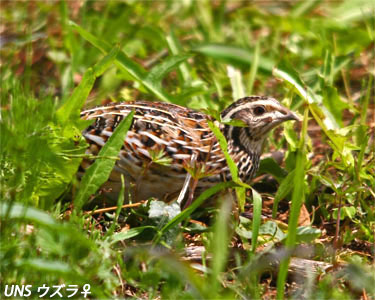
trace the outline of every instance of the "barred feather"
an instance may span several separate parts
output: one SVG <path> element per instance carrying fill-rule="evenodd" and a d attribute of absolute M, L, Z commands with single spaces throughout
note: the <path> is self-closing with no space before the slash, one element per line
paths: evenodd
<path fill-rule="evenodd" d="M 144 199 L 151 197 L 163 198 L 167 195 L 178 193 L 181 189 L 186 177 L 187 169 L 198 169 L 203 170 L 202 178 L 198 183 L 198 187 L 207 187 L 222 180 L 230 180 L 231 176 L 223 153 L 215 136 L 208 126 L 207 120 L 214 121 L 211 116 L 187 108 L 172 104 L 156 102 L 136 101 L 138 102 L 114 103 L 84 111 L 80 115 L 85 120 L 95 119 L 94 123 L 82 133 L 90 145 L 86 152 L 92 154 L 97 154 L 121 121 L 130 111 L 135 110 L 133 122 L 119 154 L 120 159 L 117 163 L 107 185 L 116 191 L 119 187 L 119 174 L 123 172 L 130 181 L 137 182 L 137 198 Z M 245 182 L 249 182 L 258 169 L 262 144 L 267 132 L 281 122 L 286 120 L 297 119 L 296 115 L 289 111 L 273 98 L 263 97 L 246 97 L 235 102 L 222 112 L 222 119 L 239 119 L 249 126 L 245 127 L 236 127 L 221 124 L 215 120 L 216 125 L 221 129 L 228 142 L 228 152 L 236 163 L 239 171 L 239 177 Z M 171 162 L 169 166 L 151 163 L 152 153 L 161 152 Z M 86 160 L 82 163 L 84 169 L 91 163 Z M 258 108 L 258 114 L 264 108 L 264 113 L 258 115 L 254 108 Z"/>

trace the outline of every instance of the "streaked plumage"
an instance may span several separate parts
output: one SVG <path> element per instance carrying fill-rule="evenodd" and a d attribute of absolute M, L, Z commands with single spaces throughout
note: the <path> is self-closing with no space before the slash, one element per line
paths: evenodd
<path fill-rule="evenodd" d="M 247 127 L 236 127 L 219 123 L 206 114 L 173 104 L 141 101 L 122 103 L 113 103 L 84 111 L 80 114 L 83 119 L 95 119 L 94 123 L 85 130 L 83 134 L 90 146 L 86 152 L 96 155 L 120 122 L 131 110 L 135 110 L 135 114 L 131 128 L 128 133 L 119 155 L 120 159 L 117 163 L 106 186 L 111 188 L 116 192 L 120 185 L 120 173 L 125 174 L 128 180 L 137 183 L 137 201 L 151 197 L 163 199 L 168 195 L 177 195 L 183 186 L 188 170 L 199 169 L 204 176 L 198 181 L 198 188 L 208 187 L 223 180 L 230 180 L 231 176 L 226 161 L 215 136 L 208 126 L 207 120 L 212 120 L 220 128 L 227 140 L 229 153 L 238 167 L 240 178 L 245 182 L 249 182 L 258 169 L 262 145 L 268 131 L 284 121 L 289 120 L 298 120 L 297 116 L 281 105 L 277 100 L 267 97 L 246 97 L 237 101 L 224 110 L 221 114 L 223 120 L 239 120 L 245 123 Z M 170 165 L 162 165 L 155 163 L 150 163 L 153 153 L 162 151 L 164 158 L 169 159 Z M 89 161 L 85 160 L 82 165 L 85 169 L 88 165 Z"/>

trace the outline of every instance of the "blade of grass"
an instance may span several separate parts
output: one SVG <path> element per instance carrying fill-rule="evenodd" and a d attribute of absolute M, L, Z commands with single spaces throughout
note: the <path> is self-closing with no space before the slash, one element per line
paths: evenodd
<path fill-rule="evenodd" d="M 275 220 L 278 209 L 278 205 L 281 199 L 285 198 L 290 192 L 291 191 L 293 187 L 293 183 L 295 176 L 295 172 L 293 169 L 281 183 L 276 193 L 273 204 L 272 216 Z"/>
<path fill-rule="evenodd" d="M 361 147 L 360 152 L 357 157 L 356 168 L 356 180 L 360 183 L 360 176 L 361 170 L 363 166 L 362 162 L 363 162 L 365 151 L 367 147 L 370 136 L 367 135 L 368 126 L 367 125 L 367 113 L 369 106 L 369 102 L 371 91 L 373 77 L 370 77 L 368 83 L 366 92 L 363 100 L 361 105 L 360 120 L 360 124 L 357 129 L 355 133 L 356 139 L 356 144 Z M 372 145 L 375 146 L 375 144 Z"/>
<path fill-rule="evenodd" d="M 291 12 L 291 16 L 294 17 L 299 17 L 305 15 L 311 11 L 320 4 L 321 0 L 306 0 L 308 1 L 299 2 L 295 5 L 294 6 Z"/>
<path fill-rule="evenodd" d="M 154 261 L 156 260 L 162 262 L 162 268 L 163 272 L 170 272 L 180 278 L 183 282 L 189 286 L 189 288 L 193 294 L 193 299 L 207 299 L 211 297 L 210 288 L 205 282 L 202 278 L 188 263 L 181 261 L 180 257 L 178 257 L 173 253 L 165 251 L 160 251 L 160 249 L 156 249 L 156 251 L 147 247 L 128 247 L 125 252 L 126 257 L 129 257 L 133 259 L 137 258 L 141 258 L 143 262 L 146 258 L 147 261 Z"/>
<path fill-rule="evenodd" d="M 73 271 L 71 267 L 67 263 L 59 261 L 53 260 L 49 260 L 38 258 L 33 258 L 29 259 L 22 259 L 18 262 L 18 266 L 26 268 L 31 271 L 32 270 L 45 273 L 50 273 L 64 275 L 62 274 L 68 275 L 72 275 Z"/>
<path fill-rule="evenodd" d="M 96 192 L 101 185 L 106 182 L 115 164 L 115 160 L 110 159 L 106 158 L 98 158 L 87 170 L 84 175 L 82 179 L 80 188 L 76 197 L 74 201 L 75 207 L 75 211 L 79 211 L 85 203 L 89 197 L 91 195 Z M 117 156 L 124 142 L 127 132 L 130 127 L 132 123 L 134 111 L 129 113 L 125 119 L 121 121 L 121 122 L 115 130 L 114 132 L 99 152 L 99 156 Z"/>
<path fill-rule="evenodd" d="M 111 48 L 110 44 L 97 38 L 92 34 L 81 27 L 77 24 L 72 21 L 69 21 L 69 25 L 79 33 L 83 38 L 101 51 L 105 54 L 109 52 Z M 125 53 L 121 52 L 121 57 L 117 60 L 120 61 L 125 70 L 132 76 L 136 79 L 140 81 L 145 77 L 146 71 L 140 65 L 129 59 Z"/>
<path fill-rule="evenodd" d="M 216 185 L 206 190 L 189 206 L 179 214 L 167 223 L 158 233 L 153 242 L 155 246 L 160 240 L 164 233 L 166 232 L 172 227 L 186 219 L 207 199 L 214 195 L 220 191 L 227 188 L 232 188 L 236 186 L 236 184 L 232 182 L 224 182 Z"/>
<path fill-rule="evenodd" d="M 169 57 L 165 60 L 157 65 L 153 67 L 146 77 L 145 80 L 150 82 L 154 85 L 159 87 L 160 89 L 161 81 L 164 76 L 174 69 L 183 62 L 187 60 L 192 55 L 184 54 L 179 54 L 177 55 L 171 56 Z"/>
<path fill-rule="evenodd" d="M 169 49 L 173 55 L 179 55 L 182 53 L 182 49 L 181 45 L 175 35 L 173 30 L 172 30 L 171 34 L 166 37 L 167 44 Z M 178 66 L 178 73 L 180 77 L 180 81 L 185 83 L 191 81 L 189 66 L 185 61 Z"/>
<path fill-rule="evenodd" d="M 211 285 L 211 289 L 212 295 L 218 295 L 219 293 L 220 274 L 224 269 L 226 265 L 227 261 L 228 253 L 228 247 L 230 239 L 230 234 L 228 229 L 228 225 L 230 222 L 230 217 L 232 205 L 230 199 L 223 197 L 222 200 L 222 204 L 217 215 L 214 227 L 214 232 L 212 242 L 212 248 L 213 258 L 212 262 Z"/>
<path fill-rule="evenodd" d="M 119 47 L 117 46 L 110 50 L 108 55 L 98 62 L 93 68 L 89 68 L 85 73 L 80 83 L 74 90 L 72 94 L 64 104 L 60 107 L 56 113 L 57 117 L 61 123 L 65 123 L 69 120 L 79 117 L 79 113 L 93 86 L 97 77 L 104 73 L 104 72 L 114 61 L 119 51 Z"/>
<path fill-rule="evenodd" d="M 13 219 L 27 220 L 33 222 L 47 226 L 57 226 L 56 220 L 43 211 L 35 208 L 25 206 L 19 203 L 13 203 L 10 205 L 7 203 L 0 203 L 0 216 L 2 220 Z"/>
<path fill-rule="evenodd" d="M 246 197 L 245 189 L 251 189 L 253 197 L 253 225 L 252 232 L 253 236 L 252 241 L 252 250 L 255 254 L 259 230 L 261 222 L 261 217 L 262 199 L 260 195 L 257 191 L 247 184 L 241 181 L 238 176 L 238 168 L 229 154 L 227 148 L 228 150 L 227 142 L 224 136 L 218 127 L 212 122 L 208 120 L 208 125 L 215 135 L 219 143 L 220 147 L 224 154 L 226 161 L 231 173 L 232 179 L 235 183 L 239 185 L 235 188 L 238 199 L 239 206 L 241 211 L 244 211 L 244 205 L 246 200 L 245 195 Z"/>
<path fill-rule="evenodd" d="M 260 194 L 254 189 L 252 189 L 253 207 L 253 215 L 252 232 L 252 236 L 251 241 L 252 239 L 251 251 L 254 255 L 256 251 L 259 232 L 260 227 L 261 223 L 262 200 L 262 198 Z"/>
<path fill-rule="evenodd" d="M 273 75 L 282 79 L 286 81 L 293 86 L 296 91 L 303 99 L 309 103 L 318 103 L 317 99 L 315 97 L 314 93 L 308 90 L 307 86 L 305 84 L 300 78 L 299 74 L 291 67 L 289 63 L 288 63 L 284 61 L 279 64 L 277 68 L 273 69 Z"/>
<path fill-rule="evenodd" d="M 258 39 L 255 46 L 254 55 L 251 65 L 249 78 L 248 89 L 248 94 L 251 95 L 252 95 L 255 79 L 257 72 L 259 63 L 260 55 L 260 40 Z"/>
<path fill-rule="evenodd" d="M 284 61 L 278 67 L 274 69 L 273 74 L 276 76 L 281 78 L 289 83 L 296 91 L 300 96 L 308 105 L 310 111 L 312 115 L 321 128 L 327 136 L 332 142 L 336 149 L 335 149 L 338 153 L 342 152 L 343 143 L 340 139 L 333 131 L 329 130 L 325 123 L 324 119 L 332 120 L 332 115 L 324 113 L 318 106 L 320 103 L 317 98 L 317 97 L 304 83 L 300 78 L 298 74 L 288 63 Z M 335 122 L 335 120 L 332 121 Z"/>
<path fill-rule="evenodd" d="M 120 69 L 128 73 L 137 81 L 143 85 L 152 93 L 160 99 L 167 102 L 173 102 L 173 98 L 165 92 L 160 88 L 160 84 L 155 85 L 155 83 L 147 78 L 147 73 L 145 69 L 141 66 L 132 60 L 122 51 L 120 51 L 117 56 L 115 64 Z M 104 53 L 108 53 L 111 47 L 108 43 L 97 38 L 92 34 L 85 30 L 74 22 L 70 21 L 69 24 L 85 39 Z"/>
<path fill-rule="evenodd" d="M 284 179 L 288 173 L 282 168 L 280 166 L 272 157 L 268 157 L 261 160 L 259 169 L 257 175 L 266 174 L 271 174 L 280 184 Z"/>
<path fill-rule="evenodd" d="M 239 187 L 236 187 L 236 192 L 237 196 L 239 196 L 238 200 L 239 206 L 241 211 L 244 211 L 245 197 L 246 193 L 245 193 L 244 189 L 249 188 L 247 189 L 251 188 L 250 186 L 240 180 L 238 176 L 238 169 L 236 165 L 231 157 L 228 152 L 228 149 L 227 142 L 224 136 L 220 130 L 213 122 L 209 121 L 208 120 L 208 124 L 210 128 L 213 132 L 219 143 L 220 147 L 223 152 L 228 166 L 232 177 L 232 181 L 236 183 Z"/>
<path fill-rule="evenodd" d="M 213 122 L 208 120 L 208 125 L 215 135 L 216 139 L 218 140 L 220 147 L 223 152 L 233 180 L 236 183 L 243 185 L 243 183 L 239 180 L 238 175 L 238 170 L 236 165 L 231 157 L 228 152 L 228 149 L 227 142 L 224 136 L 220 130 Z"/>
<path fill-rule="evenodd" d="M 373 76 L 369 76 L 368 84 L 367 87 L 366 92 L 361 105 L 360 116 L 360 124 L 362 125 L 366 125 L 367 123 L 367 112 L 369 107 L 369 103 L 372 88 L 371 90 L 371 88 L 373 85 Z"/>
<path fill-rule="evenodd" d="M 111 236 L 110 241 L 111 244 L 117 243 L 117 242 L 132 238 L 140 234 L 146 229 L 151 229 L 156 230 L 156 228 L 155 226 L 147 225 L 148 226 L 144 226 L 132 228 L 124 232 L 120 232 L 115 234 Z"/>
<path fill-rule="evenodd" d="M 223 45 L 221 44 L 203 44 L 194 48 L 193 51 L 213 58 L 217 60 L 222 61 L 226 63 L 231 64 L 237 67 L 244 68 L 248 70 L 250 68 L 250 64 L 254 59 L 254 53 L 249 50 L 240 47 Z M 270 75 L 275 64 L 272 60 L 268 58 L 263 57 L 259 59 L 259 69 L 263 72 Z"/>
<path fill-rule="evenodd" d="M 118 197 L 117 203 L 117 207 L 113 221 L 109 229 L 106 233 L 105 237 L 111 236 L 115 229 L 118 219 L 119 215 L 121 211 L 124 200 L 125 190 L 125 186 L 124 177 L 125 176 L 121 175 L 121 188 Z"/>
<path fill-rule="evenodd" d="M 297 233 L 298 221 L 299 216 L 301 207 L 304 201 L 305 194 L 304 193 L 305 162 L 306 158 L 305 149 L 305 137 L 307 133 L 308 117 L 308 106 L 306 106 L 304 113 L 304 119 L 302 129 L 301 137 L 298 149 L 295 173 L 294 180 L 294 185 L 288 225 L 288 235 L 285 243 L 287 250 L 291 250 L 295 246 Z M 284 299 L 284 294 L 285 282 L 287 277 L 288 269 L 290 258 L 288 257 L 281 262 L 279 271 L 277 279 L 277 299 Z"/>
<path fill-rule="evenodd" d="M 245 95 L 245 90 L 243 84 L 242 75 L 240 71 L 241 70 L 236 69 L 230 65 L 228 65 L 227 68 L 227 75 L 230 80 L 232 91 L 233 100 L 236 101 L 236 100 L 244 97 Z"/>
<path fill-rule="evenodd" d="M 183 92 L 179 96 L 181 97 L 176 97 L 176 103 L 185 106 L 190 102 L 194 102 L 205 103 L 209 108 L 209 103 L 206 98 L 201 95 L 193 95 L 190 97 L 185 94 L 189 91 L 194 92 L 194 90 L 200 91 L 195 85 L 196 81 L 199 81 L 199 78 L 196 78 L 196 76 L 192 77 L 192 67 L 186 62 L 182 62 L 178 67 L 177 71 L 179 80 L 182 86 L 186 87 Z M 174 55 L 180 55 L 183 53 L 183 49 L 181 43 L 176 37 L 173 30 L 172 30 L 171 34 L 165 38 L 168 45 L 170 52 Z"/>

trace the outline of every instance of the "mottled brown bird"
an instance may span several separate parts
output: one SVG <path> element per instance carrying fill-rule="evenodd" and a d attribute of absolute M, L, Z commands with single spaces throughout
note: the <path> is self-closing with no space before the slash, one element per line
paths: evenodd
<path fill-rule="evenodd" d="M 105 186 L 111 188 L 114 193 L 118 192 L 121 185 L 120 180 L 120 174 L 124 174 L 128 182 L 136 183 L 136 200 L 143 200 L 153 197 L 164 199 L 169 195 L 177 196 L 190 177 L 189 173 L 200 173 L 196 176 L 201 177 L 196 185 L 198 189 L 206 188 L 222 181 L 231 179 L 231 175 L 223 153 L 214 134 L 209 127 L 207 121 L 211 120 L 218 126 L 228 142 L 228 152 L 238 167 L 239 176 L 243 182 L 249 183 L 259 167 L 259 162 L 263 144 L 268 132 L 281 123 L 288 120 L 299 120 L 298 116 L 283 106 L 275 99 L 268 97 L 253 96 L 240 99 L 229 106 L 221 114 L 221 119 L 225 121 L 232 120 L 242 120 L 242 126 L 234 126 L 230 124 L 221 123 L 210 116 L 191 109 L 168 103 L 140 101 L 119 103 L 113 103 L 84 111 L 80 115 L 85 120 L 95 119 L 94 123 L 82 132 L 90 146 L 86 153 L 97 155 L 100 149 L 106 142 L 118 125 L 130 111 L 135 110 L 133 122 L 119 154 L 119 158 L 109 179 Z M 82 165 L 84 169 L 91 163 L 86 159 Z M 164 164 L 159 163 L 155 157 L 162 157 Z"/>

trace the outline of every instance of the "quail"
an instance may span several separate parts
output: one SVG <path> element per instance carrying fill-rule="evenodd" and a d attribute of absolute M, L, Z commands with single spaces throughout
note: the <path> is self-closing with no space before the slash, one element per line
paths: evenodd
<path fill-rule="evenodd" d="M 215 135 L 208 125 L 208 120 L 212 121 L 220 129 L 227 141 L 229 154 L 237 166 L 239 179 L 248 184 L 258 169 L 263 145 L 269 131 L 286 120 L 300 120 L 297 115 L 282 105 L 274 98 L 262 96 L 251 96 L 242 98 L 233 103 L 221 112 L 221 119 L 225 121 L 236 120 L 241 121 L 241 126 L 228 122 L 220 122 L 207 114 L 174 104 L 158 102 L 141 101 L 114 103 L 86 110 L 81 113 L 81 118 L 87 120 L 95 119 L 92 124 L 82 132 L 89 145 L 86 153 L 97 155 L 120 122 L 133 110 L 135 111 L 132 124 L 125 139 L 117 161 L 108 181 L 105 185 L 114 196 L 121 188 L 121 173 L 125 176 L 128 182 L 133 182 L 136 186 L 136 200 L 145 200 L 151 197 L 165 200 L 168 195 L 178 195 L 183 187 L 188 175 L 199 173 L 196 187 L 202 190 L 223 181 L 231 180 L 231 175 L 226 160 Z M 82 164 L 83 170 L 90 165 L 90 160 L 84 160 Z M 155 159 L 155 155 L 162 158 L 164 163 L 159 163 Z"/>

